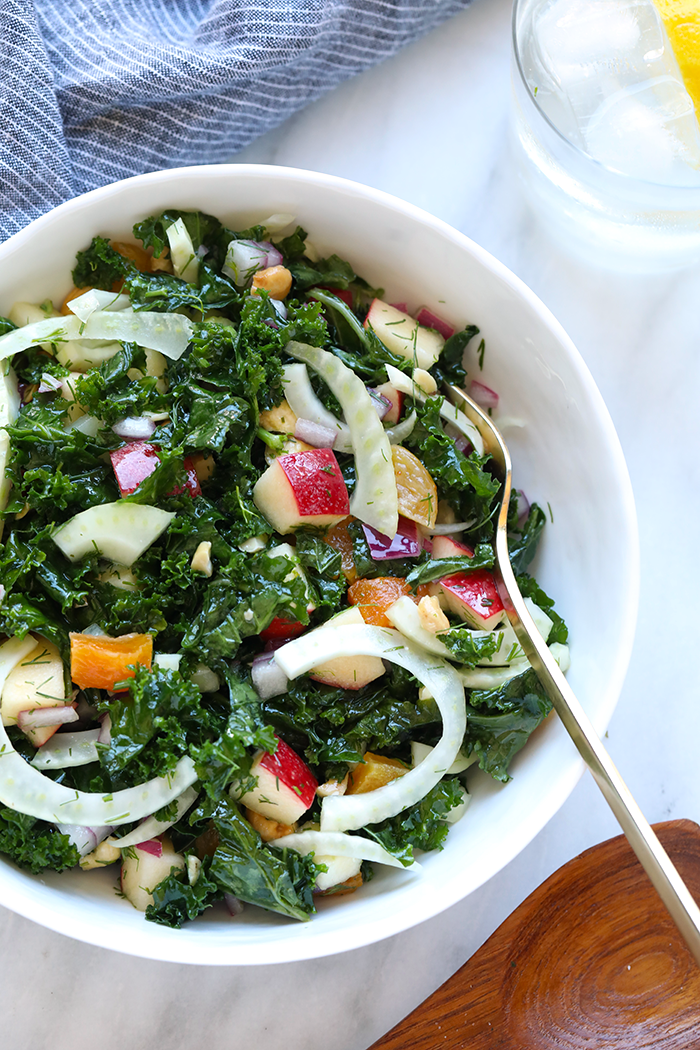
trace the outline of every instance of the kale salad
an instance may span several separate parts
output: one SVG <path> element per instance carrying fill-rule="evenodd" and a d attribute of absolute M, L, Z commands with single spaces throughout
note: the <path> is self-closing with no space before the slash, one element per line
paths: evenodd
<path fill-rule="evenodd" d="M 441 392 L 453 383 L 493 410 L 499 397 L 477 379 L 485 348 L 473 323 L 456 330 L 430 308 L 388 302 L 338 254 L 323 258 L 291 215 L 275 215 L 249 229 L 235 232 L 210 215 L 173 209 L 136 223 L 128 243 L 97 237 L 78 255 L 64 302 L 15 303 L 0 329 L 0 853 L 28 871 L 113 868 L 118 892 L 152 921 L 176 928 L 222 900 L 233 917 L 249 904 L 298 920 L 310 919 L 321 897 L 355 892 L 380 864 L 416 870 L 416 852 L 443 849 L 449 828 L 467 809 L 470 766 L 506 783 L 509 764 L 551 707 L 508 624 L 493 576 L 493 534 L 500 489 L 476 427 Z M 563 670 L 568 666 L 567 627 L 528 570 L 546 523 L 543 509 L 514 492 L 509 519 L 511 561 L 530 610 Z"/>

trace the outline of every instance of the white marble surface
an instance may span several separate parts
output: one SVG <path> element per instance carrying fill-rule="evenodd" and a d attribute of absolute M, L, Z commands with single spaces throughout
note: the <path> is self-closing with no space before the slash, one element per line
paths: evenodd
<path fill-rule="evenodd" d="M 700 344 L 697 319 L 700 271 L 654 278 L 612 275 L 579 263 L 542 239 L 512 177 L 505 144 L 509 95 L 509 0 L 475 0 L 473 7 L 396 58 L 346 84 L 234 159 L 277 163 L 335 173 L 387 190 L 444 218 L 495 254 L 537 292 L 576 341 L 606 399 L 627 457 L 638 507 L 642 556 L 642 590 L 637 639 L 628 677 L 608 734 L 609 749 L 649 820 L 700 818 L 697 771 L 700 712 L 696 673 L 698 565 L 694 533 L 699 511 Z M 285 966 L 222 969 L 171 966 L 118 955 L 69 940 L 1 909 L 0 1002 L 4 1008 L 2 1046 L 15 1050 L 79 1050 L 166 1045 L 175 1050 L 193 1050 L 203 1043 L 213 1050 L 254 1046 L 259 1050 L 364 1050 L 450 976 L 533 888 L 570 857 L 618 831 L 590 777 L 585 777 L 551 823 L 507 869 L 472 897 L 433 920 L 382 943 L 338 957 Z"/>

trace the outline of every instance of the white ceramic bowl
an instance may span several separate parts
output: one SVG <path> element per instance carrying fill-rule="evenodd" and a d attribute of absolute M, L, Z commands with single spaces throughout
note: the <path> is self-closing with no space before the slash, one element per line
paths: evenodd
<path fill-rule="evenodd" d="M 515 417 L 524 424 L 506 431 L 514 457 L 516 485 L 553 512 L 536 564 L 538 577 L 570 625 L 572 666 L 568 679 L 600 732 L 605 729 L 617 700 L 631 651 L 638 596 L 638 542 L 631 487 L 620 446 L 603 401 L 575 347 L 552 315 L 525 285 L 485 251 L 441 221 L 391 196 L 335 177 L 279 167 L 223 165 L 158 172 L 141 176 L 80 196 L 43 217 L 0 247 L 0 315 L 15 301 L 61 300 L 69 289 L 74 256 L 96 234 L 129 238 L 133 222 L 170 206 L 208 211 L 238 229 L 275 212 L 293 212 L 322 252 L 337 252 L 373 285 L 385 287 L 388 301 L 406 301 L 411 309 L 426 304 L 453 323 L 475 322 L 486 340 L 483 380 L 501 393 L 501 416 Z M 9 908 L 52 929 L 90 943 L 149 958 L 199 964 L 258 964 L 307 959 L 360 947 L 418 924 L 474 891 L 516 856 L 564 803 L 582 773 L 582 763 L 553 715 L 512 763 L 513 782 L 503 788 L 478 771 L 469 778 L 473 801 L 464 819 L 452 829 L 444 852 L 424 856 L 422 876 L 383 869 L 358 894 L 323 901 L 313 921 L 304 925 L 250 908 L 235 922 L 215 908 L 178 932 L 150 923 L 114 893 L 114 870 L 33 877 L 0 859 L 0 901 Z"/>

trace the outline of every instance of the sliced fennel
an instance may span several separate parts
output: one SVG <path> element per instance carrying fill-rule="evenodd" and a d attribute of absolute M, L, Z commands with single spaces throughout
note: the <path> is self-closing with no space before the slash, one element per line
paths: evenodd
<path fill-rule="evenodd" d="M 339 401 L 349 427 L 356 462 L 357 482 L 350 501 L 350 511 L 352 515 L 390 538 L 395 536 L 398 525 L 398 497 L 390 444 L 369 393 L 359 377 L 330 352 L 298 342 L 289 342 L 286 347 L 287 352 L 315 369 Z"/>
<path fill-rule="evenodd" d="M 103 311 L 91 315 L 80 335 L 82 339 L 114 340 L 135 342 L 145 348 L 158 351 L 173 360 L 179 359 L 188 347 L 194 330 L 194 325 L 187 317 L 174 313 L 163 313 L 144 311 L 132 313 L 125 311 L 114 312 Z"/>
<path fill-rule="evenodd" d="M 173 771 L 166 776 L 157 778 L 132 788 L 121 790 L 109 795 L 77 791 L 66 787 L 46 777 L 15 751 L 4 727 L 0 720 L 0 803 L 16 811 L 57 824 L 74 824 L 83 826 L 116 825 L 140 819 L 153 813 L 177 798 L 196 781 L 197 777 L 192 760 L 187 756 L 180 759 Z M 0 646 L 0 696 L 10 671 L 36 646 L 36 639 L 29 635 L 23 639 L 13 637 Z"/>
<path fill-rule="evenodd" d="M 5 359 L 30 347 L 37 344 L 61 342 L 69 339 L 75 339 L 79 336 L 82 323 L 75 315 L 64 317 L 52 317 L 25 325 L 5 334 L 0 337 L 0 360 Z"/>
<path fill-rule="evenodd" d="M 112 340 L 95 340 L 87 341 L 72 339 L 55 344 L 55 355 L 57 360 L 72 371 L 82 372 L 98 366 L 110 359 L 122 349 L 122 343 Z"/>
<path fill-rule="evenodd" d="M 445 775 L 456 775 L 463 772 L 478 760 L 478 753 L 473 753 L 468 756 L 460 752 L 450 767 L 445 770 Z M 412 766 L 417 766 L 429 756 L 434 748 L 418 741 L 411 741 L 411 748 Z"/>
<path fill-rule="evenodd" d="M 269 844 L 278 849 L 289 848 L 303 855 L 313 853 L 316 859 L 322 863 L 324 857 L 349 857 L 379 863 L 403 869 L 401 862 L 389 853 L 378 843 L 364 837 L 347 834 L 343 832 L 333 832 L 309 830 L 288 835 L 273 841 Z M 420 870 L 420 865 L 414 862 L 411 867 L 413 871 Z"/>
<path fill-rule="evenodd" d="M 108 840 L 111 844 L 121 849 L 125 849 L 151 839 L 164 832 L 174 825 L 186 812 L 199 795 L 199 791 L 190 785 L 176 800 L 176 814 L 172 820 L 162 821 L 152 814 L 138 826 L 122 838 L 112 838 Z"/>
<path fill-rule="evenodd" d="M 285 397 L 291 409 L 299 419 L 306 419 L 327 427 L 336 433 L 334 449 L 341 452 L 352 453 L 353 447 L 350 430 L 347 424 L 340 421 L 324 406 L 315 393 L 311 384 L 305 363 L 283 366 L 283 380 Z"/>
<path fill-rule="evenodd" d="M 175 276 L 180 278 L 191 284 L 196 283 L 198 278 L 200 259 L 195 250 L 191 238 L 182 218 L 179 218 L 165 230 L 168 239 L 172 263 Z"/>
<path fill-rule="evenodd" d="M 413 430 L 417 421 L 417 414 L 414 409 L 406 418 L 391 428 L 387 428 L 385 432 L 388 439 L 391 444 L 399 444 L 409 436 Z"/>
<path fill-rule="evenodd" d="M 159 351 L 175 361 L 183 354 L 189 344 L 194 328 L 192 322 L 185 316 L 173 313 L 160 313 L 147 311 L 135 312 L 125 309 L 117 311 L 101 310 L 91 313 L 85 323 L 76 316 L 49 318 L 14 330 L 0 337 L 0 361 L 39 343 L 59 343 L 71 340 L 85 340 L 132 341 L 145 348 Z"/>
<path fill-rule="evenodd" d="M 443 398 L 440 410 L 440 416 L 461 431 L 468 439 L 480 457 L 484 452 L 483 440 L 476 426 L 469 420 L 465 414 Z M 385 365 L 389 380 L 397 389 L 418 401 L 424 403 L 429 397 L 414 382 L 411 378 L 390 364 Z"/>
<path fill-rule="evenodd" d="M 89 508 L 76 515 L 52 533 L 52 539 L 68 559 L 75 561 L 96 550 L 110 560 L 124 566 L 130 567 L 141 555 L 167 528 L 175 514 L 149 505 L 130 503 L 122 500 Z"/>
<path fill-rule="evenodd" d="M 100 759 L 97 744 L 101 729 L 94 729 L 72 732 L 62 732 L 54 735 L 38 749 L 30 764 L 38 769 L 55 769 L 81 766 Z"/>
<path fill-rule="evenodd" d="M 19 412 L 20 402 L 16 377 L 9 365 L 0 364 L 0 512 L 6 505 L 9 493 L 10 483 L 5 476 L 10 443 L 8 434 L 2 428 L 15 421 Z M 0 522 L 0 537 L 2 534 L 2 522 Z"/>
<path fill-rule="evenodd" d="M 129 295 L 92 288 L 81 295 L 76 297 L 68 302 L 67 307 L 74 314 L 84 323 L 97 311 L 109 311 L 116 312 L 132 308 Z"/>
<path fill-rule="evenodd" d="M 340 630 L 326 624 L 321 630 L 309 632 L 275 651 L 275 659 L 290 679 L 294 678 L 322 662 L 341 656 L 370 655 L 394 662 L 405 668 L 430 690 L 436 701 L 443 721 L 442 737 L 428 759 L 419 766 L 389 784 L 365 794 L 325 797 L 322 802 L 321 831 L 355 830 L 395 815 L 421 800 L 439 781 L 459 753 L 466 726 L 466 718 L 463 687 L 453 667 L 416 649 L 399 632 L 370 626 L 344 626 Z"/>
<path fill-rule="evenodd" d="M 529 661 L 524 656 L 504 667 L 478 667 L 473 669 L 458 667 L 456 669 L 465 687 L 473 689 L 492 689 L 499 688 L 515 677 L 529 670 L 530 666 Z M 560 643 L 552 643 L 548 648 L 564 674 L 570 668 L 570 653 L 568 645 Z"/>
<path fill-rule="evenodd" d="M 459 666 L 455 668 L 465 688 L 487 690 L 500 688 L 509 681 L 529 670 L 531 665 L 526 658 L 522 657 L 503 667 L 482 667 L 470 668 Z M 568 645 L 560 643 L 552 643 L 549 647 L 550 651 L 563 673 L 567 672 L 570 666 L 570 653 Z M 430 699 L 431 695 L 428 689 L 421 688 L 418 693 L 421 700 Z"/>
<path fill-rule="evenodd" d="M 395 627 L 419 646 L 429 652 L 453 661 L 458 659 L 441 640 L 440 636 L 426 630 L 421 624 L 417 605 L 407 596 L 402 596 L 386 610 L 385 614 Z M 492 656 L 479 660 L 479 665 L 498 666 L 507 665 L 523 657 L 523 651 L 518 642 L 512 627 L 508 624 L 491 632 L 470 629 L 463 625 L 462 629 L 467 630 L 474 639 L 481 639 L 496 635 L 499 639 L 497 651 Z M 551 633 L 552 621 L 530 598 L 524 598 L 525 602 L 545 642 Z"/>

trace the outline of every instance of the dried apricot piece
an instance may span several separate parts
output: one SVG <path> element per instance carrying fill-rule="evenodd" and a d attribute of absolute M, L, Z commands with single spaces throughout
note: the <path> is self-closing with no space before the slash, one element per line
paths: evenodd
<path fill-rule="evenodd" d="M 153 645 L 153 636 L 149 634 L 128 634 L 117 637 L 102 635 L 91 635 L 70 632 L 71 656 L 71 680 L 81 688 L 96 688 L 112 690 L 118 682 L 134 676 L 134 667 L 139 665 L 150 669 L 152 663 Z"/>
<path fill-rule="evenodd" d="M 119 254 L 124 258 L 133 263 L 138 270 L 149 273 L 151 272 L 151 256 L 140 246 L 132 243 L 116 241 L 112 241 L 110 246 Z"/>
<path fill-rule="evenodd" d="M 351 772 L 349 778 L 350 782 L 346 794 L 348 795 L 368 792 L 384 786 L 408 772 L 408 767 L 399 760 L 369 752 L 365 752 L 363 763 L 358 764 Z"/>
<path fill-rule="evenodd" d="M 393 445 L 392 452 L 394 471 L 397 485 L 399 514 L 421 525 L 432 528 L 436 521 L 438 501 L 436 485 L 428 471 L 413 453 L 401 446 Z"/>
<path fill-rule="evenodd" d="M 350 516 L 333 525 L 324 535 L 325 542 L 341 553 L 343 574 L 349 582 L 355 581 L 357 575 L 354 563 L 353 541 L 348 529 L 349 523 L 353 520 Z"/>
<path fill-rule="evenodd" d="M 349 603 L 358 607 L 365 623 L 388 628 L 393 626 L 385 615 L 385 611 L 402 596 L 410 594 L 410 587 L 404 579 L 396 577 L 379 577 L 372 579 L 360 579 L 353 583 L 348 590 L 347 595 Z"/>

